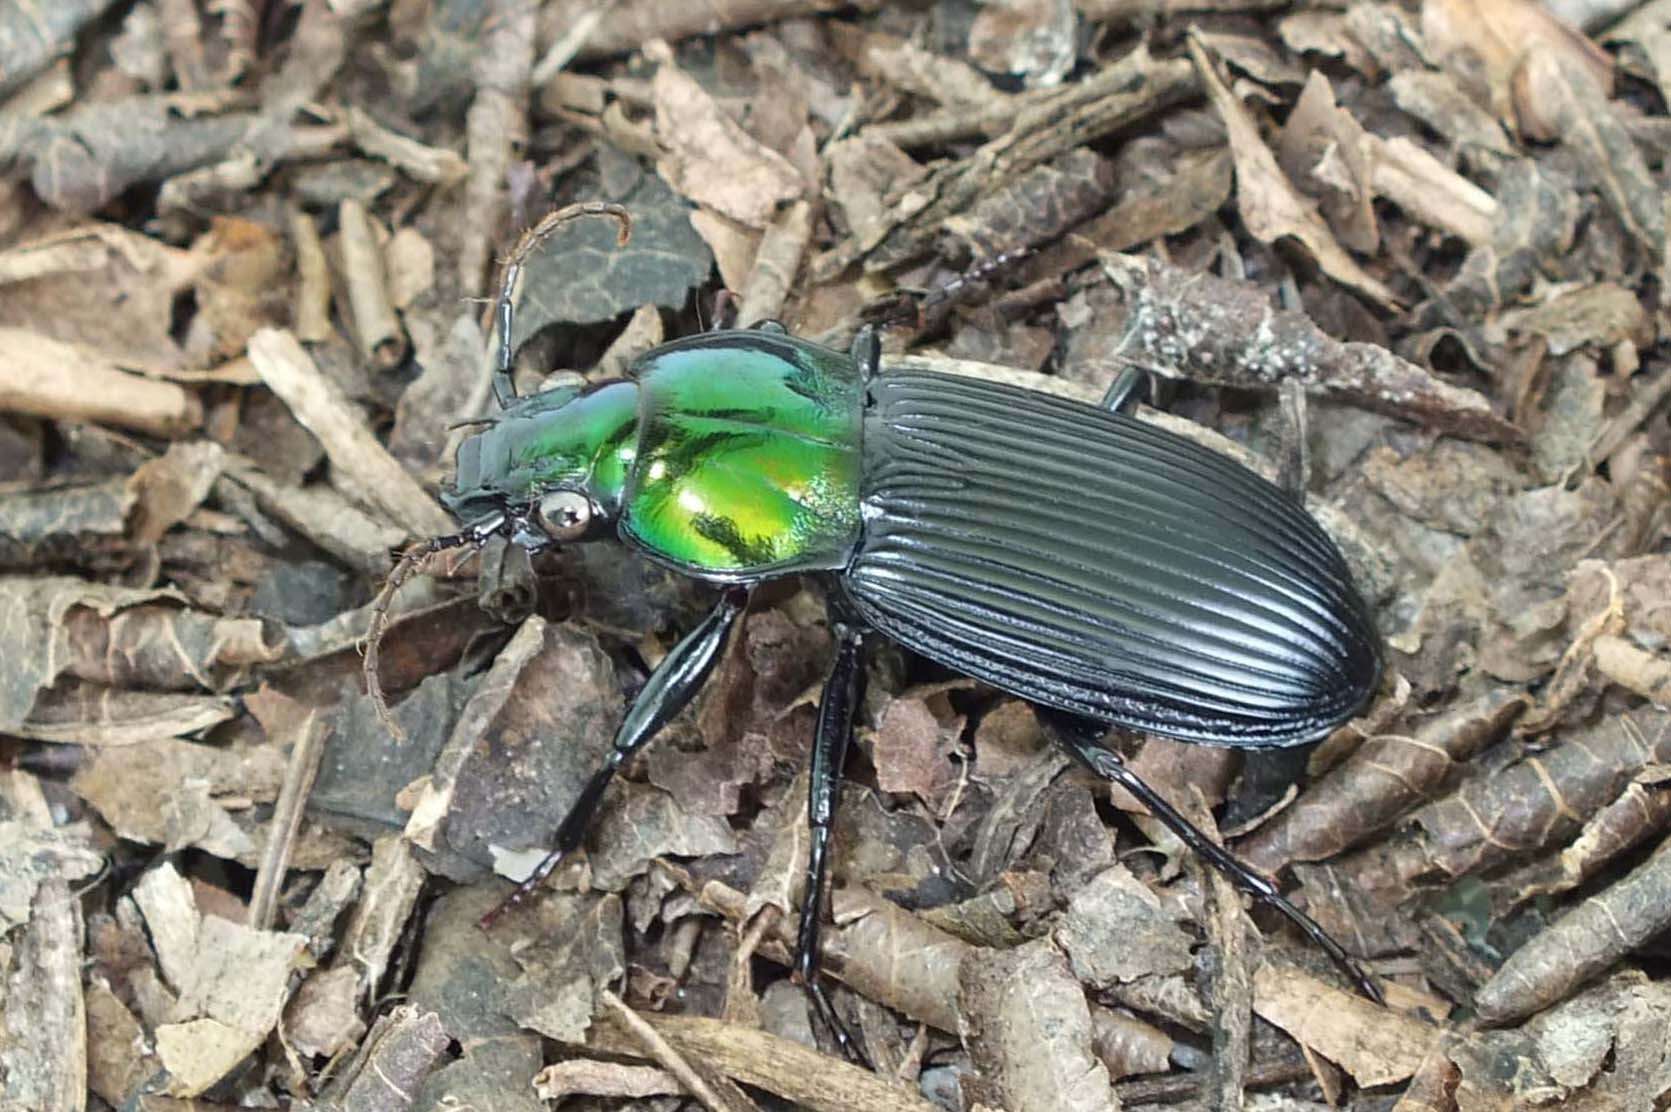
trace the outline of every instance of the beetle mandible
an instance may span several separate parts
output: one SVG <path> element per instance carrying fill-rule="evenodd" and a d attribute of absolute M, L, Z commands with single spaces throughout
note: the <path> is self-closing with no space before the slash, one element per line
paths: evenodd
<path fill-rule="evenodd" d="M 1096 776 L 1122 786 L 1209 863 L 1294 922 L 1374 1000 L 1379 990 L 1342 948 L 1270 883 L 1207 838 L 1099 742 L 1112 725 L 1199 743 L 1253 749 L 1311 743 L 1353 716 L 1378 686 L 1382 657 L 1373 621 L 1336 546 L 1292 496 L 1224 456 L 1120 412 L 1125 392 L 1113 389 L 1101 408 L 1007 385 L 925 372 L 883 372 L 876 328 L 864 326 L 846 353 L 791 336 L 777 323 L 707 332 L 646 351 L 625 379 L 516 397 L 511 386 L 513 289 L 525 257 L 560 224 L 587 214 L 618 219 L 624 243 L 631 219 L 621 206 L 590 202 L 555 211 L 526 233 L 507 263 L 496 308 L 499 340 L 493 386 L 502 411 L 459 446 L 455 484 L 442 498 L 463 529 L 412 547 L 390 575 L 367 638 L 366 685 L 381 707 L 376 650 L 389 597 L 429 554 L 501 536 L 531 551 L 612 535 L 657 563 L 722 588 L 715 609 L 671 650 L 627 710 L 608 755 L 557 828 L 552 851 L 510 899 L 523 897 L 580 847 L 612 775 L 688 704 L 711 673 L 756 584 L 781 576 L 814 575 L 823 581 L 836 648 L 816 717 L 808 811 L 811 835 L 795 971 L 838 1041 L 849 1042 L 818 979 L 818 939 L 831 828 L 858 698 L 866 637 L 877 632 L 932 660 L 1035 704 L 1068 752 Z"/>

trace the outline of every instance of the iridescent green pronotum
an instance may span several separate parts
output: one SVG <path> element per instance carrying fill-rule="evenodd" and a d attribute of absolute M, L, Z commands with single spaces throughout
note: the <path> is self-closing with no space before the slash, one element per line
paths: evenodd
<path fill-rule="evenodd" d="M 392 591 L 428 553 L 503 536 L 531 550 L 608 537 L 721 590 L 714 611 L 667 656 L 627 711 L 609 756 L 557 827 L 552 852 L 516 894 L 527 893 L 583 842 L 610 776 L 689 701 L 708 676 L 755 583 L 805 573 L 822 580 L 837 647 L 812 746 L 811 843 L 796 970 L 845 1049 L 859 1054 L 819 984 L 817 939 L 832 817 L 858 697 L 864 639 L 875 633 L 1037 705 L 1071 754 L 1097 775 L 1125 787 L 1204 858 L 1299 925 L 1373 998 L 1378 989 L 1341 947 L 1266 881 L 1207 839 L 1099 743 L 1111 725 L 1207 744 L 1254 748 L 1309 743 L 1350 718 L 1377 687 L 1381 659 L 1376 629 L 1337 548 L 1294 498 L 1224 456 L 1120 412 L 991 382 L 928 373 L 883 371 L 875 330 L 863 327 L 847 352 L 791 337 L 778 325 L 716 331 L 666 344 L 641 356 L 624 379 L 515 399 L 510 388 L 512 292 L 522 261 L 555 226 L 586 213 L 630 221 L 618 206 L 591 204 L 558 211 L 525 236 L 508 266 L 497 311 L 501 340 L 495 386 L 503 410 L 460 447 L 455 485 L 445 499 L 463 529 L 414 548 L 389 580 Z M 366 667 L 375 693 L 377 623 Z"/>

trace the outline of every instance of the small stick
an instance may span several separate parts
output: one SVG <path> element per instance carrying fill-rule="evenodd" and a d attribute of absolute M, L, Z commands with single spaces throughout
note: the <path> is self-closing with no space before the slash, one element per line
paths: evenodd
<path fill-rule="evenodd" d="M 712 1112 L 742 1112 L 747 1109 L 759 1112 L 758 1107 L 751 1102 L 740 1105 L 721 1096 L 678 1050 L 673 1047 L 665 1038 L 609 989 L 601 989 L 598 995 L 599 1001 L 614 1012 L 621 1023 L 631 1035 L 639 1041 L 654 1060 L 675 1077 L 686 1090 Z"/>

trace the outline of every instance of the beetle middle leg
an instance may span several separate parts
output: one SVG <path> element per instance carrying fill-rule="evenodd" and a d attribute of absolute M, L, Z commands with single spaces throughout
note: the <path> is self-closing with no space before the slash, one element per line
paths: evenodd
<path fill-rule="evenodd" d="M 1222 873 L 1245 892 L 1283 914 L 1332 959 L 1368 999 L 1385 1003 L 1379 987 L 1333 937 L 1283 895 L 1277 885 L 1251 868 L 1208 837 L 1127 766 L 1118 754 L 1100 744 L 1108 727 L 1099 721 L 1048 711 L 1044 715 L 1067 752 L 1098 777 L 1122 787 L 1205 862 Z"/>
<path fill-rule="evenodd" d="M 580 847 L 591 825 L 609 782 L 630 757 L 650 742 L 690 701 L 701 688 L 720 659 L 732 629 L 747 606 L 748 592 L 741 588 L 728 589 L 704 621 L 676 645 L 650 677 L 619 725 L 609 754 L 584 787 L 557 829 L 551 851 L 508 897 L 482 919 L 481 925 L 488 928 L 508 909 L 523 900 L 543 882 L 567 856 Z"/>
<path fill-rule="evenodd" d="M 804 880 L 805 887 L 797 943 L 795 973 L 809 995 L 821 1020 L 825 1023 L 845 1055 L 868 1066 L 868 1061 L 838 1016 L 819 978 L 819 937 L 824 901 L 824 887 L 828 866 L 828 854 L 847 752 L 850 744 L 863 671 L 862 662 L 863 626 L 831 613 L 831 626 L 837 637 L 836 655 L 820 700 L 810 768 L 808 806 L 810 845 Z"/>

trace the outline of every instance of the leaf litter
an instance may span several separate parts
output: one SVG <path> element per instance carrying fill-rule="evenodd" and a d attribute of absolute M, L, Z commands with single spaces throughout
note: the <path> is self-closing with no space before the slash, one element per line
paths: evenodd
<path fill-rule="evenodd" d="M 1444 0 L 1327 9 L 1056 0 L 921 4 L 416 4 L 299 0 L 262 24 L 242 5 L 167 0 L 0 11 L 0 905 L 0 1106 L 35 1109 L 564 1107 L 925 1109 L 1332 1105 L 1346 1108 L 1657 1107 L 1671 1094 L 1664 938 L 1671 925 L 1671 677 L 1665 239 L 1667 20 L 1663 4 L 1547 10 L 1526 0 Z M 876 644 L 840 812 L 825 959 L 837 1008 L 879 1071 L 841 1060 L 789 977 L 805 866 L 804 767 L 831 640 L 813 584 L 763 587 L 705 692 L 610 789 L 587 849 L 490 932 L 476 923 L 540 857 L 646 675 L 707 607 L 706 591 L 620 549 L 592 545 L 533 562 L 501 547 L 426 566 L 392 605 L 377 664 L 404 741 L 391 736 L 360 685 L 360 646 L 394 548 L 452 526 L 437 498 L 459 439 L 490 407 L 492 259 L 544 213 L 577 199 L 625 204 L 635 231 L 578 221 L 528 262 L 514 339 L 521 385 L 619 376 L 636 352 L 734 314 L 844 345 L 872 303 L 946 290 L 918 326 L 889 332 L 889 359 L 1094 399 L 1129 367 L 1166 381 L 1153 419 L 1294 482 L 1359 570 L 1389 648 L 1388 686 L 1360 720 L 1290 761 L 1115 737 L 1145 777 L 1279 882 L 1383 981 L 1388 1007 L 1361 1000 L 1263 911 L 1249 917 L 1130 801 L 1072 772 L 1027 706 Z"/>

